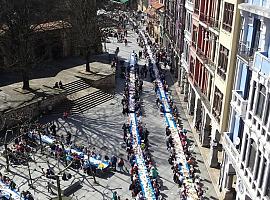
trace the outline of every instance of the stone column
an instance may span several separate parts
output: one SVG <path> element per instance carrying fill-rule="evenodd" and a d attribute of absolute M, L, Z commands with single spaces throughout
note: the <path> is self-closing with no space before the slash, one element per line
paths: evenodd
<path fill-rule="evenodd" d="M 194 108 L 194 104 L 192 104 L 194 96 L 193 93 L 191 86 L 189 86 L 188 97 L 188 114 L 191 115 L 192 108 Z"/>
<path fill-rule="evenodd" d="M 201 129 L 201 145 L 204 147 L 208 147 L 210 146 L 210 142 L 209 138 L 211 133 L 211 129 L 210 125 L 206 125 L 206 123 Z"/>
<path fill-rule="evenodd" d="M 234 191 L 232 187 L 233 181 L 233 175 L 230 175 L 228 171 L 228 173 L 226 178 L 225 193 L 224 200 L 229 200 L 233 199 L 234 193 Z"/>
<path fill-rule="evenodd" d="M 181 95 L 182 94 L 184 94 L 184 90 L 185 80 L 185 70 L 183 66 L 181 66 L 181 71 L 179 79 L 180 78 L 179 84 L 180 88 Z"/>
<path fill-rule="evenodd" d="M 194 111 L 194 115 L 192 125 L 195 129 L 195 127 L 198 114 L 198 99 L 197 98 L 195 94 L 195 96 Z"/>
<path fill-rule="evenodd" d="M 185 77 L 183 77 L 184 79 L 184 91 L 183 89 L 184 95 L 184 101 L 187 102 L 188 100 L 188 92 L 189 88 L 188 77 L 186 76 L 189 76 L 185 73 L 183 76 Z"/>
<path fill-rule="evenodd" d="M 215 168 L 217 168 L 219 166 L 218 157 L 218 141 L 216 139 L 216 133 L 213 134 L 212 132 L 213 137 L 211 138 L 213 138 L 210 145 L 210 167 Z"/>
<path fill-rule="evenodd" d="M 178 78 L 177 76 L 178 87 L 180 87 L 180 91 L 181 91 L 182 85 L 182 76 L 183 70 L 181 65 L 179 63 L 178 72 Z"/>

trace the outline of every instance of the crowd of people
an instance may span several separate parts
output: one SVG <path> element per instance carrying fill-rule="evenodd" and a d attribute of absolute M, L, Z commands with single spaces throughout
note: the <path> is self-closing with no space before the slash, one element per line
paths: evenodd
<path fill-rule="evenodd" d="M 5 175 L 2 175 L 1 171 L 0 174 L 0 183 L 3 184 L 9 188 L 10 190 L 15 191 L 17 190 L 16 185 L 16 183 L 9 177 Z M 32 196 L 31 192 L 27 191 L 22 191 L 20 195 L 20 197 L 22 197 L 26 200 L 34 200 L 33 195 Z M 3 194 L 1 190 L 0 191 L 0 199 L 12 199 L 12 195 L 8 197 L 5 193 L 5 191 Z"/>
<path fill-rule="evenodd" d="M 181 140 L 181 142 L 186 159 L 186 163 L 182 163 L 177 163 L 176 158 L 176 153 L 174 147 L 174 142 L 171 133 L 170 128 L 166 126 L 166 145 L 168 150 L 170 154 L 168 161 L 172 166 L 171 168 L 173 171 L 173 181 L 178 184 L 181 189 L 181 199 L 187 199 L 187 188 L 184 182 L 185 177 L 181 169 L 187 164 L 188 168 L 189 176 L 188 178 L 192 179 L 198 196 L 200 199 L 203 195 L 203 191 L 199 176 L 195 175 L 197 170 L 196 167 L 196 161 L 192 155 L 189 149 L 190 144 L 186 134 L 188 132 L 184 129 L 179 131 L 179 135 Z M 143 36 L 139 34 L 137 41 L 142 48 L 144 45 L 143 56 L 148 60 L 148 64 L 151 80 L 153 82 L 155 91 L 157 94 L 156 104 L 162 113 L 166 112 L 163 102 L 159 99 L 158 92 L 159 86 L 157 81 L 155 81 L 155 76 L 153 68 L 153 64 L 149 56 L 147 46 L 148 45 L 153 53 L 158 74 L 161 82 L 162 82 L 164 91 L 168 93 L 168 85 L 165 79 L 165 70 L 161 68 L 161 62 L 165 66 L 170 65 L 170 61 L 165 50 L 159 47 L 159 45 L 152 41 L 150 37 L 146 36 L 147 43 L 145 44 Z M 169 107 L 175 121 L 180 128 L 181 120 L 179 115 L 178 110 L 171 97 L 169 95 L 167 99 Z"/>
<path fill-rule="evenodd" d="M 126 70 L 126 81 L 124 89 L 122 101 L 123 109 L 123 114 L 128 114 L 131 112 L 135 112 L 137 119 L 137 125 L 138 135 L 140 139 L 140 147 L 142 151 L 143 157 L 149 178 L 150 178 L 154 193 L 157 199 L 160 193 L 160 187 L 158 183 L 158 173 L 157 169 L 154 164 L 150 153 L 148 148 L 149 146 L 149 139 L 148 141 L 149 132 L 145 126 L 142 122 L 142 102 L 140 96 L 142 92 L 143 86 L 143 78 L 147 78 L 147 72 L 148 70 L 146 64 L 140 68 L 137 64 L 134 66 L 128 66 Z M 134 148 L 134 142 L 139 142 L 134 140 L 134 136 L 131 129 L 129 124 L 124 123 L 122 127 L 123 131 L 123 139 L 125 143 L 126 147 L 127 155 L 127 160 L 129 160 L 131 167 L 130 173 L 131 177 L 131 183 L 129 189 L 131 191 L 132 197 L 136 197 L 138 199 L 145 199 L 144 194 L 142 190 L 140 181 L 138 164 L 136 162 L 136 148 Z M 130 92 L 131 86 L 130 74 L 133 67 L 132 72 L 135 76 L 135 82 L 134 80 L 135 88 L 135 92 L 131 94 Z M 135 101 L 134 111 L 129 110 L 130 103 L 130 99 L 134 99 Z M 136 59 L 139 59 L 137 54 L 134 52 Z"/>

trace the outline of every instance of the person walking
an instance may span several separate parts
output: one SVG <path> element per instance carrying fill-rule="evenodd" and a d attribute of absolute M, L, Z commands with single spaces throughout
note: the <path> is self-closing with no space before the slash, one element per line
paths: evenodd
<path fill-rule="evenodd" d="M 49 181 L 47 181 L 47 187 L 48 193 L 49 191 L 52 195 L 53 193 L 53 189 L 52 191 L 51 184 L 53 184 Z"/>
<path fill-rule="evenodd" d="M 116 170 L 117 159 L 115 155 L 114 154 L 111 158 L 111 159 L 112 168 L 115 172 Z"/>
<path fill-rule="evenodd" d="M 117 192 L 115 190 L 113 193 L 112 200 L 118 200 Z"/>
<path fill-rule="evenodd" d="M 118 167 L 120 172 L 124 172 L 124 162 L 123 158 L 120 158 L 119 162 L 118 163 Z"/>

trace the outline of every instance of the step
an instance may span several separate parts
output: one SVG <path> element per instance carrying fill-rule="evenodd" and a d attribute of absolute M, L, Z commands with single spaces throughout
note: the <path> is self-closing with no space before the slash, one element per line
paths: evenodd
<path fill-rule="evenodd" d="M 89 101 L 93 101 L 93 100 L 105 97 L 112 97 L 113 99 L 112 95 L 110 95 L 101 91 L 97 91 L 97 92 L 92 93 L 81 98 L 74 101 L 74 103 L 81 103 Z"/>
<path fill-rule="evenodd" d="M 82 81 L 84 80 L 79 79 L 79 80 L 71 82 L 65 85 L 64 84 L 64 89 L 66 90 L 68 95 L 74 93 L 85 89 L 91 87 L 91 85 L 86 83 L 87 82 Z"/>
<path fill-rule="evenodd" d="M 78 105 L 85 107 L 87 107 L 89 105 L 95 104 L 97 102 L 105 100 L 105 101 L 113 99 L 113 96 L 104 94 L 100 95 L 95 97 L 97 98 L 85 99 L 83 101 L 79 101 L 75 102 L 75 106 Z M 91 97 L 90 95 L 88 98 Z"/>
<path fill-rule="evenodd" d="M 95 92 L 99 91 L 99 89 L 93 87 L 89 87 L 85 89 L 83 89 L 81 90 L 68 95 L 67 98 L 71 101 L 75 101 L 92 93 L 96 93 Z"/>
<path fill-rule="evenodd" d="M 90 104 L 86 106 L 83 106 L 80 110 L 82 111 L 80 112 L 84 112 L 91 109 L 104 103 L 108 101 L 114 99 L 112 98 L 110 99 L 100 99 L 100 100 Z"/>

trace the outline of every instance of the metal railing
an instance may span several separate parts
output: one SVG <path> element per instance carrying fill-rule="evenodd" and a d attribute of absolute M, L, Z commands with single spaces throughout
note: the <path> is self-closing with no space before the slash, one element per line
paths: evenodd
<path fill-rule="evenodd" d="M 207 57 L 206 57 L 204 52 L 199 48 L 197 48 L 197 54 L 204 63 L 208 62 L 207 61 Z"/>
<path fill-rule="evenodd" d="M 257 47 L 251 48 L 249 44 L 248 43 L 240 42 L 239 41 L 238 51 L 238 55 L 240 56 L 244 59 L 249 62 L 249 63 L 253 61 L 255 52 L 260 50 L 261 49 Z"/>
<path fill-rule="evenodd" d="M 235 108 L 238 112 L 241 117 L 243 116 L 244 117 L 247 111 L 247 107 L 248 101 L 243 99 L 242 94 L 243 92 L 240 90 L 233 90 L 232 93 L 232 101 L 231 103 Z"/>
<path fill-rule="evenodd" d="M 220 25 L 220 24 L 219 20 L 218 20 L 213 17 L 209 17 L 209 22 L 210 26 L 216 29 L 219 29 Z"/>

